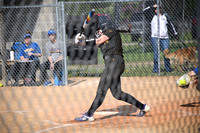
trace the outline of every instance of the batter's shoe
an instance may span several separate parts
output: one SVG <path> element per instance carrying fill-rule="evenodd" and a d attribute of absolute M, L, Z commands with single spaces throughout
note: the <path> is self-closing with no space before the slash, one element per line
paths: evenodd
<path fill-rule="evenodd" d="M 93 116 L 89 116 L 85 114 L 83 114 L 83 116 L 73 119 L 76 121 L 82 122 L 83 121 L 94 121 L 94 117 Z"/>
<path fill-rule="evenodd" d="M 136 116 L 139 117 L 143 117 L 152 109 L 150 107 L 145 104 L 144 105 L 144 109 L 140 111 L 138 115 Z"/>

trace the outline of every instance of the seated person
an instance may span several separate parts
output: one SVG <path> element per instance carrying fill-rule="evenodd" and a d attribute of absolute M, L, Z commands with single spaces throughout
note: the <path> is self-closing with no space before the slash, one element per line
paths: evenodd
<path fill-rule="evenodd" d="M 16 62 L 13 69 L 12 70 L 11 74 L 12 74 L 15 81 L 14 86 L 19 86 L 19 80 L 20 78 L 24 78 L 24 76 L 28 76 L 29 77 L 24 79 L 27 81 L 30 82 L 35 82 L 36 78 L 36 71 L 40 64 L 38 57 L 42 56 L 41 51 L 37 43 L 33 42 L 31 42 L 31 35 L 29 34 L 25 34 L 24 39 L 24 44 L 21 45 L 19 51 L 20 61 Z"/>
<path fill-rule="evenodd" d="M 48 78 L 48 76 L 46 70 L 50 70 L 54 71 L 54 72 L 58 78 L 58 85 L 63 85 L 62 80 L 62 75 L 63 61 L 62 63 L 63 55 L 63 43 L 60 41 L 56 39 L 56 32 L 54 30 L 50 29 L 48 32 L 49 40 L 50 38 L 49 42 L 46 43 L 46 53 L 48 57 L 48 60 L 45 62 L 41 64 L 41 69 L 40 67 L 41 73 L 41 81 L 44 82 L 44 86 L 48 86 L 52 84 L 51 83 Z"/>

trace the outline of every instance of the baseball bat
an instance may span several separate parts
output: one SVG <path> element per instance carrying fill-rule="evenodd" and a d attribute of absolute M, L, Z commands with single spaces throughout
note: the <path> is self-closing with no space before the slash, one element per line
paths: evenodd
<path fill-rule="evenodd" d="M 82 35 L 85 29 L 88 25 L 88 24 L 90 21 L 93 15 L 94 15 L 95 9 L 92 9 L 89 13 L 83 25 L 82 30 L 80 36 Z"/>

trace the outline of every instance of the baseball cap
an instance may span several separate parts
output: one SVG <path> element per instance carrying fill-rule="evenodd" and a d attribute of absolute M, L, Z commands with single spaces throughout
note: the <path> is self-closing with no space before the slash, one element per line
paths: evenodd
<path fill-rule="evenodd" d="M 48 32 L 48 35 L 52 35 L 50 34 L 56 35 L 56 32 L 54 30 L 50 29 Z"/>
<path fill-rule="evenodd" d="M 29 34 L 25 34 L 24 36 L 24 40 L 26 38 L 31 38 L 31 35 Z"/>

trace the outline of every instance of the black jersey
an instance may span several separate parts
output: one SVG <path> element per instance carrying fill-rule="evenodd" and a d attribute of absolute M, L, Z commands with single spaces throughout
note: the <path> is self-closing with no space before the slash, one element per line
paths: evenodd
<path fill-rule="evenodd" d="M 109 27 L 109 29 L 105 31 L 104 35 L 108 37 L 110 39 L 99 46 L 101 49 L 103 56 L 104 57 L 108 55 L 113 55 L 111 54 L 116 55 L 114 54 L 118 55 L 122 55 L 123 51 L 122 47 L 122 43 L 120 35 L 118 32 L 118 31 L 111 27 L 110 29 Z"/>

